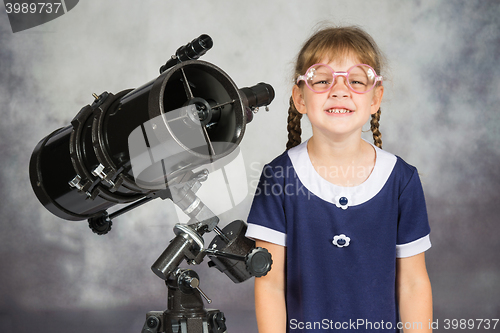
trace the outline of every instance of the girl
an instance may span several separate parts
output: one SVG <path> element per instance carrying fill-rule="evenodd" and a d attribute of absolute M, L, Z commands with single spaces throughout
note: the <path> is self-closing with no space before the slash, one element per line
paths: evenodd
<path fill-rule="evenodd" d="M 430 284 L 425 265 L 424 252 L 430 247 L 428 222 L 423 193 L 417 170 L 400 158 L 381 149 L 382 143 L 379 129 L 380 107 L 384 90 L 380 74 L 382 58 L 379 49 L 368 34 L 356 27 L 327 28 L 316 33 L 305 43 L 298 56 L 295 69 L 295 81 L 290 102 L 287 151 L 264 167 L 248 219 L 247 237 L 255 239 L 258 246 L 266 247 L 273 256 L 273 267 L 266 276 L 255 280 L 256 315 L 260 333 L 273 333 L 338 330 L 360 332 L 380 331 L 428 332 L 432 317 L 432 300 Z M 313 136 L 300 145 L 300 118 L 305 114 L 309 117 Z M 375 146 L 361 139 L 362 127 L 370 117 Z"/>

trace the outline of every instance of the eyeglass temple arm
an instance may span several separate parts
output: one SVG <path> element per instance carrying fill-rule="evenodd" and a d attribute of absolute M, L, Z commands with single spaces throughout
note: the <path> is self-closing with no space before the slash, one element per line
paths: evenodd
<path fill-rule="evenodd" d="M 305 82 L 306 78 L 305 75 L 299 75 L 297 78 L 296 82 L 297 84 L 301 81 L 304 80 Z"/>

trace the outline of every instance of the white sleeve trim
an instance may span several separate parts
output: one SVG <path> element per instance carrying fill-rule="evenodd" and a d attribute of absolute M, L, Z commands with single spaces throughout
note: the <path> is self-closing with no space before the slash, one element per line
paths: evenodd
<path fill-rule="evenodd" d="M 431 247 L 431 244 L 429 234 L 414 241 L 404 244 L 396 245 L 396 257 L 401 258 L 410 257 L 426 251 Z"/>
<path fill-rule="evenodd" d="M 268 242 L 283 246 L 286 246 L 286 234 L 269 228 L 254 224 L 249 223 L 247 231 L 245 236 L 250 239 L 267 241 Z"/>

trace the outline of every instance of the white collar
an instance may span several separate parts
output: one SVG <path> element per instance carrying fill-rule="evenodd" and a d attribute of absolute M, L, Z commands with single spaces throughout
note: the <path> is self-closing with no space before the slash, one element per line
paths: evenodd
<path fill-rule="evenodd" d="M 369 177 L 362 184 L 352 187 L 344 187 L 333 184 L 320 176 L 314 168 L 310 159 L 307 148 L 307 141 L 289 150 L 288 155 L 297 174 L 303 185 L 312 193 L 322 199 L 335 205 L 340 208 L 345 209 L 350 206 L 356 206 L 368 201 L 380 192 L 392 172 L 397 160 L 396 156 L 372 145 L 375 149 L 376 155 L 375 165 Z"/>

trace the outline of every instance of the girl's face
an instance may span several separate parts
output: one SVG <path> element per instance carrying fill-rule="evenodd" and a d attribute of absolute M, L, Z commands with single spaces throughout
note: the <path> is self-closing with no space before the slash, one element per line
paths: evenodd
<path fill-rule="evenodd" d="M 383 95 L 383 86 L 377 86 L 372 90 L 366 93 L 362 94 L 354 92 L 348 88 L 345 76 L 337 76 L 333 85 L 330 90 L 323 93 L 316 93 L 307 88 L 303 82 L 300 87 L 296 84 L 293 88 L 292 96 L 296 107 L 299 113 L 307 114 L 313 128 L 313 134 L 320 134 L 335 139 L 341 139 L 344 137 L 352 135 L 361 135 L 362 126 L 369 120 L 370 116 L 378 111 Z M 336 71 L 346 71 L 353 66 L 360 63 L 357 58 L 351 58 L 331 60 L 325 58 L 321 63 L 327 64 Z"/>

